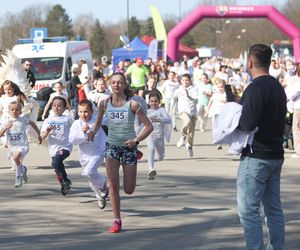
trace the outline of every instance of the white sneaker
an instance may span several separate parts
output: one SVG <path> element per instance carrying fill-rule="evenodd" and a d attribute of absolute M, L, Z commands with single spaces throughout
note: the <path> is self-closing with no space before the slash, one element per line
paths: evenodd
<path fill-rule="evenodd" d="M 100 193 L 100 197 L 104 199 L 106 199 L 108 197 L 109 193 L 109 189 L 106 183 L 105 181 L 105 183 L 101 189 L 99 189 Z"/>
<path fill-rule="evenodd" d="M 291 154 L 291 158 L 300 158 L 300 155 L 296 153 L 292 153 L 294 154 Z"/>
<path fill-rule="evenodd" d="M 185 137 L 182 136 L 177 143 L 177 147 L 179 148 L 185 145 Z"/>
<path fill-rule="evenodd" d="M 22 176 L 17 176 L 15 180 L 15 188 L 23 186 L 22 185 L 22 180 L 23 180 Z"/>
<path fill-rule="evenodd" d="M 97 202 L 98 206 L 100 209 L 104 209 L 106 205 L 106 200 L 107 199 L 103 198 L 100 197 Z"/>
<path fill-rule="evenodd" d="M 156 170 L 152 169 L 151 169 L 148 174 L 148 180 L 154 180 L 156 175 L 157 175 L 157 174 Z"/>
<path fill-rule="evenodd" d="M 11 167 L 11 171 L 16 171 L 16 169 L 15 165 L 12 165 Z"/>
<path fill-rule="evenodd" d="M 187 147 L 188 155 L 189 157 L 193 157 L 193 151 L 192 147 Z"/>

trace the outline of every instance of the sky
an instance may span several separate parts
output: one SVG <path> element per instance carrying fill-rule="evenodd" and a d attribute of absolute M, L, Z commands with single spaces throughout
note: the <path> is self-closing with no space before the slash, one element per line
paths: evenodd
<path fill-rule="evenodd" d="M 75 0 L 76 1 L 68 0 L 9 0 L 2 2 L 0 10 L 0 16 L 2 16 L 8 12 L 17 14 L 27 7 L 31 7 L 37 4 L 39 5 L 48 3 L 52 5 L 59 4 L 65 9 L 70 18 L 74 20 L 77 17 L 83 14 L 87 14 L 92 13 L 94 18 L 98 18 L 100 22 L 105 23 L 107 22 L 116 23 L 127 18 L 127 1 L 129 4 L 129 16 L 135 16 L 139 19 L 145 19 L 151 16 L 149 5 L 155 5 L 163 18 L 167 16 L 183 17 L 199 5 L 200 0 L 81 0 L 83 1 Z M 271 4 L 275 0 L 237 0 L 238 5 L 242 5 Z M 220 6 L 225 1 L 216 1 Z M 287 0 L 282 0 L 281 3 Z"/>

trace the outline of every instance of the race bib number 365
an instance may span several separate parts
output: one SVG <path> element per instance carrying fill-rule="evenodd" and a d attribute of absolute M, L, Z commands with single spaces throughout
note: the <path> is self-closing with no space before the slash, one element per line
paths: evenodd
<path fill-rule="evenodd" d="M 60 138 L 64 135 L 64 125 L 63 123 L 55 122 L 51 122 L 52 123 L 48 124 L 52 126 L 51 134 L 53 136 L 51 137 Z"/>

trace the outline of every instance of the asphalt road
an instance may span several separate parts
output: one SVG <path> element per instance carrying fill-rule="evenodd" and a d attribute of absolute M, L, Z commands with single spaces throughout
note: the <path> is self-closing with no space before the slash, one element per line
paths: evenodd
<path fill-rule="evenodd" d="M 144 154 L 144 158 L 138 163 L 138 175 L 136 191 L 133 195 L 128 196 L 121 192 L 121 202 L 123 225 L 123 231 L 119 234 L 113 234 L 106 232 L 112 222 L 112 212 L 110 202 L 104 210 L 100 210 L 86 180 L 81 175 L 81 168 L 78 162 L 77 147 L 66 161 L 67 171 L 73 183 L 73 188 L 67 197 L 63 197 L 56 182 L 53 170 L 50 165 L 50 159 L 46 146 L 32 145 L 29 153 L 25 159 L 25 164 L 28 168 L 29 182 L 18 189 L 14 189 L 14 173 L 10 168 L 10 163 L 6 158 L 6 149 L 0 146 L 0 249 L 111 249 L 201 249 L 206 250 L 215 249 L 230 250 L 245 249 L 242 228 L 239 222 L 236 209 L 236 189 L 235 184 L 238 165 L 238 157 L 227 154 L 227 146 L 218 151 L 212 143 L 211 130 L 202 133 L 196 132 L 193 158 L 189 158 L 185 148 L 176 148 L 176 142 L 179 138 L 179 132 L 173 133 L 171 142 L 166 145 L 166 159 L 161 162 L 156 162 L 157 178 L 153 181 L 147 180 L 147 150 L 144 141 L 140 147 Z M 286 245 L 285 249 L 296 250 L 300 248 L 300 197 L 299 193 L 300 177 L 300 160 L 290 158 L 291 151 L 287 151 L 282 177 L 282 198 L 286 224 Z M 103 166 L 101 171 L 105 173 Z"/>

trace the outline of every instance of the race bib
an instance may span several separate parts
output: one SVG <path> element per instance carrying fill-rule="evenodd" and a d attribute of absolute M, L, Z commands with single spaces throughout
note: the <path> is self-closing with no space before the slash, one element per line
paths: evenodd
<path fill-rule="evenodd" d="M 114 123 L 123 123 L 123 122 L 127 123 L 128 121 L 128 111 L 126 110 L 111 110 L 113 111 L 108 111 L 108 115 L 110 120 Z"/>
<path fill-rule="evenodd" d="M 59 122 L 52 122 L 48 124 L 53 127 L 52 128 L 52 129 L 50 133 L 51 135 L 51 137 L 60 139 L 61 138 L 63 137 L 64 133 L 64 124 Z"/>
<path fill-rule="evenodd" d="M 7 138 L 8 136 L 8 143 L 13 146 L 24 144 L 25 142 L 23 133 L 8 133 Z"/>

